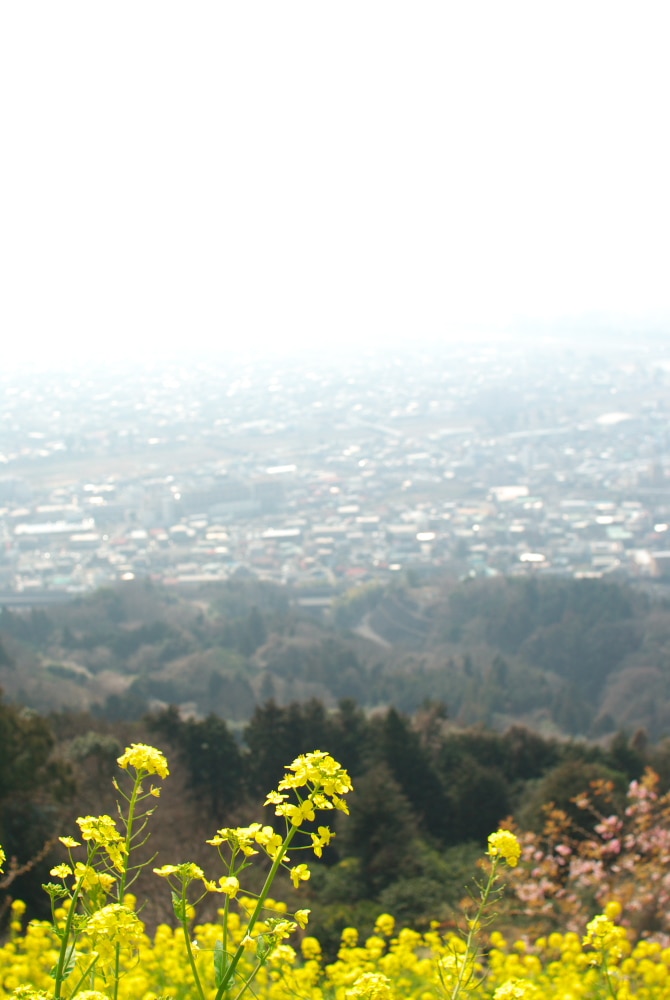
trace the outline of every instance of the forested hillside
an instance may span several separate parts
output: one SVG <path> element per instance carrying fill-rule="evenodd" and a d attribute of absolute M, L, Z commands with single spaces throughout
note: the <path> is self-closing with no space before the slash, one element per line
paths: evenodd
<path fill-rule="evenodd" d="M 220 826 L 263 820 L 262 802 L 292 758 L 316 748 L 326 749 L 348 769 L 354 781 L 350 818 L 337 825 L 333 849 L 316 867 L 303 895 L 314 912 L 314 928 L 326 947 L 335 948 L 342 926 L 370 927 L 381 908 L 406 921 L 449 920 L 474 860 L 492 829 L 509 816 L 528 830 L 542 831 L 550 802 L 585 829 L 575 798 L 589 788 L 602 811 L 623 810 L 626 786 L 652 766 L 663 790 L 670 786 L 670 743 L 667 739 L 670 617 L 668 602 L 619 585 L 597 581 L 498 579 L 417 587 L 361 588 L 339 597 L 326 621 L 298 612 L 291 592 L 251 580 L 183 594 L 142 582 L 80 598 L 67 605 L 24 613 L 2 610 L 0 622 L 0 841 L 18 867 L 12 886 L 38 915 L 43 905 L 40 887 L 59 852 L 53 840 L 79 816 L 113 809 L 110 780 L 120 751 L 133 740 L 157 745 L 168 755 L 172 773 L 160 805 L 161 821 L 151 843 L 166 862 L 179 855 L 204 864 L 209 850 L 203 840 Z M 170 919 L 169 903 L 146 885 L 148 922 Z"/>
<path fill-rule="evenodd" d="M 318 619 L 298 610 L 292 591 L 247 580 L 180 594 L 145 581 L 100 591 L 62 606 L 22 613 L 5 609 L 0 613 L 0 682 L 7 698 L 42 711 L 68 707 L 112 720 L 137 719 L 150 710 L 176 705 L 182 714 L 200 716 L 213 712 L 240 727 L 259 705 L 273 699 L 279 705 L 316 698 L 332 709 L 342 698 L 353 699 L 368 711 L 389 706 L 413 713 L 426 699 L 445 703 L 450 718 L 462 725 L 482 724 L 501 730 L 516 722 L 547 734 L 597 738 L 624 728 L 632 732 L 643 727 L 653 740 L 670 730 L 670 602 L 616 583 L 556 578 L 496 579 L 457 583 L 447 580 L 426 586 L 364 587 L 340 595 L 327 618 Z"/>

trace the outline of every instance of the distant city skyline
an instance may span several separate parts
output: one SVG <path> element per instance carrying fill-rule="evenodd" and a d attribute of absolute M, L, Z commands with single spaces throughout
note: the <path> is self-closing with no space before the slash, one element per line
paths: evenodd
<path fill-rule="evenodd" d="M 531 3 L 309 5 L 180 5 L 150 1 L 107 8 L 83 3 L 7 5 L 0 12 L 0 84 L 7 99 L 0 113 L 7 152 L 2 163 L 0 257 L 3 279 L 0 314 L 4 363 L 124 360 L 190 351 L 259 353 L 443 342 L 610 332 L 623 338 L 670 332 L 670 151 L 663 128 L 670 73 L 665 51 L 667 6 L 651 3 L 634 10 L 597 2 L 550 6 Z"/>

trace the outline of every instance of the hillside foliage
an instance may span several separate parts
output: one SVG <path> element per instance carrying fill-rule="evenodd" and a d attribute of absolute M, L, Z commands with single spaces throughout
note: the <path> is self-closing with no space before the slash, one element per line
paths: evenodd
<path fill-rule="evenodd" d="M 330 709 L 343 699 L 355 699 L 366 711 L 391 706 L 411 714 L 426 700 L 445 703 L 454 722 L 503 729 L 516 723 L 549 734 L 594 738 L 624 730 L 645 729 L 652 740 L 670 731 L 670 601 L 612 581 L 522 578 L 434 582 L 429 586 L 362 587 L 338 596 L 326 621 L 302 613 L 288 590 L 248 579 L 181 594 L 143 580 L 74 600 L 66 605 L 26 612 L 0 611 L 0 683 L 9 699 L 44 712 L 65 708 L 94 713 L 110 720 L 136 719 L 157 708 L 177 705 L 181 713 L 202 717 L 212 712 L 241 728 L 257 706 L 272 700 L 281 705 L 317 698 Z"/>

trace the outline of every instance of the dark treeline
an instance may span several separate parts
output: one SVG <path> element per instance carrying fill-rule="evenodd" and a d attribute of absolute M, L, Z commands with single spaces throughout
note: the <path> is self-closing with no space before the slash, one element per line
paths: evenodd
<path fill-rule="evenodd" d="M 665 781 L 670 779 L 670 740 L 651 747 L 642 730 L 630 737 L 621 732 L 605 745 L 546 738 L 518 725 L 500 733 L 477 726 L 465 729 L 452 725 L 444 704 L 428 702 L 410 717 L 391 708 L 367 715 L 353 700 L 343 700 L 335 710 L 328 710 L 317 699 L 281 707 L 272 701 L 258 707 L 237 741 L 224 720 L 212 715 L 203 720 L 181 719 L 173 707 L 145 718 L 148 729 L 173 748 L 186 772 L 190 794 L 219 822 L 251 800 L 257 800 L 278 783 L 285 766 L 299 754 L 317 748 L 326 749 L 346 767 L 356 782 L 374 775 L 403 800 L 419 833 L 444 848 L 467 842 L 483 843 L 491 830 L 506 816 L 518 816 L 530 827 L 542 821 L 542 807 L 549 799 L 563 808 L 596 777 L 610 778 L 623 793 L 629 781 L 640 777 L 647 765 L 655 768 Z"/>

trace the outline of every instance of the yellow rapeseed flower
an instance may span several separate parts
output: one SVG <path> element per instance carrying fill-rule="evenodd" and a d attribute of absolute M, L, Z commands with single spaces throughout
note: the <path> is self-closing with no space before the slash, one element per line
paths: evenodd
<path fill-rule="evenodd" d="M 329 828 L 325 826 L 319 826 L 317 834 L 311 832 L 312 848 L 316 857 L 322 857 L 323 847 L 328 845 L 335 834 L 331 832 Z"/>
<path fill-rule="evenodd" d="M 126 769 L 131 766 L 138 772 L 143 772 L 147 774 L 157 774 L 164 779 L 169 773 L 168 763 L 163 753 L 154 747 L 144 744 L 133 743 L 117 761 L 120 767 Z"/>
<path fill-rule="evenodd" d="M 365 1000 L 386 1000 L 392 996 L 391 989 L 391 983 L 387 976 L 380 973 L 368 972 L 363 972 L 355 981 L 352 987 L 346 991 L 345 997 L 350 998 L 365 998 Z"/>
<path fill-rule="evenodd" d="M 274 937 L 277 942 L 284 940 L 297 929 L 296 923 L 284 918 L 269 918 L 266 922 L 268 929 L 268 933 Z"/>
<path fill-rule="evenodd" d="M 264 848 L 271 860 L 275 861 L 283 842 L 281 835 L 275 832 L 271 826 L 266 825 L 256 832 L 255 837 L 256 842 Z"/>
<path fill-rule="evenodd" d="M 56 877 L 63 879 L 67 878 L 73 874 L 71 867 L 67 864 L 63 863 L 58 865 L 51 869 L 49 874 Z"/>
<path fill-rule="evenodd" d="M 258 834 L 262 834 L 263 829 L 260 823 L 254 823 L 247 827 L 227 828 L 218 829 L 215 836 L 207 840 L 206 843 L 217 847 L 227 843 L 232 851 L 240 851 L 247 856 L 251 856 L 258 853 L 252 845 L 257 842 Z"/>
<path fill-rule="evenodd" d="M 99 816 L 78 817 L 76 821 L 81 831 L 82 839 L 101 847 L 105 850 L 114 867 L 119 871 L 123 871 L 123 855 L 127 855 L 127 849 L 113 819 L 108 815 L 104 814 Z"/>
<path fill-rule="evenodd" d="M 143 925 L 135 913 L 121 904 L 109 904 L 92 914 L 87 923 L 86 932 L 91 938 L 103 964 L 107 964 L 114 960 L 116 945 L 132 950 L 136 948 L 142 939 L 143 931 Z"/>
<path fill-rule="evenodd" d="M 64 837 L 58 837 L 59 841 L 65 846 L 69 848 L 75 848 L 81 846 L 80 842 L 76 841 L 71 837 L 68 836 Z"/>
<path fill-rule="evenodd" d="M 320 959 L 322 952 L 321 945 L 317 938 L 312 936 L 308 936 L 303 939 L 301 946 L 303 957 L 307 960 L 316 960 Z"/>
<path fill-rule="evenodd" d="M 375 931 L 389 938 L 393 933 L 395 928 L 395 919 L 391 914 L 384 913 L 378 917 L 375 923 Z"/>
<path fill-rule="evenodd" d="M 311 873 L 306 864 L 300 864 L 288 870 L 292 881 L 295 888 L 298 888 L 300 882 L 309 880 Z"/>
<path fill-rule="evenodd" d="M 153 868 L 153 873 L 160 877 L 164 877 L 166 878 L 174 874 L 179 874 L 180 866 L 171 864 L 167 864 L 157 868 Z"/>
<path fill-rule="evenodd" d="M 103 814 L 99 816 L 93 816 L 79 817 L 76 821 L 81 830 L 82 838 L 86 841 L 90 841 L 105 846 L 111 844 L 118 843 L 121 839 L 121 835 L 116 827 L 115 821 L 108 815 Z"/>
<path fill-rule="evenodd" d="M 510 867 L 516 867 L 518 863 L 521 853 L 521 848 L 518 839 L 511 831 L 500 829 L 488 836 L 488 855 L 493 858 L 498 857 L 502 857 Z"/>
<path fill-rule="evenodd" d="M 496 989 L 493 995 L 493 1000 L 529 1000 L 537 995 L 536 987 L 530 982 L 514 978 L 508 980 Z"/>
<path fill-rule="evenodd" d="M 618 946 L 627 939 L 625 929 L 616 925 L 603 914 L 599 914 L 587 924 L 587 933 L 583 939 L 583 945 L 589 945 L 596 951 L 606 951 L 610 949 L 619 950 Z"/>
<path fill-rule="evenodd" d="M 240 888 L 239 880 L 233 876 L 222 876 L 217 883 L 203 878 L 205 886 L 209 892 L 213 892 L 225 894 L 231 898 L 235 898 Z"/>
<path fill-rule="evenodd" d="M 278 786 L 279 791 L 309 786 L 315 789 L 319 789 L 327 796 L 332 799 L 336 796 L 342 795 L 352 790 L 351 780 L 346 770 L 327 753 L 318 750 L 297 757 L 286 769 L 290 772 L 280 782 Z"/>
<path fill-rule="evenodd" d="M 622 905 L 618 900 L 614 899 L 607 902 L 604 908 L 604 913 L 607 918 L 615 922 L 620 916 L 622 912 Z"/>
<path fill-rule="evenodd" d="M 308 799 L 298 804 L 284 803 L 278 805 L 275 811 L 276 815 L 283 815 L 290 821 L 293 826 L 298 827 L 306 820 L 312 822 L 315 818 L 314 804 Z"/>
<path fill-rule="evenodd" d="M 170 883 L 173 889 L 176 883 L 181 883 L 182 888 L 189 885 L 194 881 L 201 880 L 209 890 L 209 886 L 205 879 L 203 870 L 197 864 L 190 862 L 185 862 L 179 865 L 174 865 L 168 864 L 151 870 L 158 876 L 169 880 L 175 879 Z"/>

